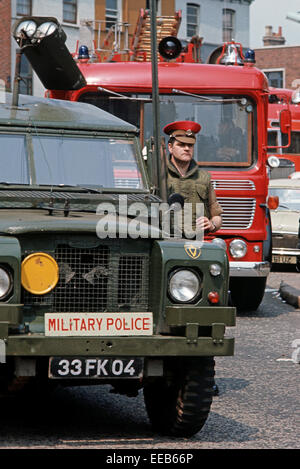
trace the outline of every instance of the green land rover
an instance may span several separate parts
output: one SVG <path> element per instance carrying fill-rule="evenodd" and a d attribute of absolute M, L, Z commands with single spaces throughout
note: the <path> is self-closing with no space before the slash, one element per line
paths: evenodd
<path fill-rule="evenodd" d="M 17 105 L 12 105 L 10 94 L 6 94 L 0 106 L 1 174 L 0 179 L 0 389 L 1 395 L 19 383 L 39 382 L 66 385 L 110 384 L 116 392 L 134 396 L 143 388 L 146 409 L 153 427 L 158 431 L 177 436 L 190 436 L 199 431 L 207 418 L 212 400 L 214 381 L 214 356 L 233 356 L 234 338 L 225 336 L 225 326 L 235 326 L 235 309 L 227 306 L 228 294 L 228 263 L 226 252 L 216 244 L 204 242 L 201 247 L 185 240 L 171 237 L 165 238 L 158 223 L 160 198 L 152 193 L 140 148 L 137 128 L 89 104 L 20 96 Z M 152 219 L 143 221 L 143 235 L 138 233 L 142 223 L 133 218 L 135 204 L 141 205 L 151 212 Z M 130 224 L 136 236 L 127 236 Z M 145 237 L 145 227 L 150 229 Z"/>

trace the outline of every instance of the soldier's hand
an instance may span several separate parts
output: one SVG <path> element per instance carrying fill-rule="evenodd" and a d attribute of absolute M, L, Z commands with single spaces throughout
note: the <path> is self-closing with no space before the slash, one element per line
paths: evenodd
<path fill-rule="evenodd" d="M 207 217 L 203 216 L 196 219 L 196 224 L 197 228 L 201 230 L 201 229 L 205 231 L 209 231 L 213 229 L 213 226 L 211 222 Z"/>

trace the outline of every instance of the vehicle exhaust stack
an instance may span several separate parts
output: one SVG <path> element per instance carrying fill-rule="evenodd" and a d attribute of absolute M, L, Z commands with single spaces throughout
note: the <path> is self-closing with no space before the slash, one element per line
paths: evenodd
<path fill-rule="evenodd" d="M 15 22 L 12 33 L 21 50 L 26 56 L 31 65 L 46 89 L 61 90 L 76 90 L 81 88 L 86 85 L 85 79 L 65 44 L 66 39 L 66 35 L 56 18 L 50 17 L 24 17 Z"/>

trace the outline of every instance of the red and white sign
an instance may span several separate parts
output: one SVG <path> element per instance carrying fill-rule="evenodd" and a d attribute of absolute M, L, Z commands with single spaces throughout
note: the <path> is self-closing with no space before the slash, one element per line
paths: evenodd
<path fill-rule="evenodd" d="M 141 313 L 137 312 L 131 313 L 126 313 L 113 312 L 109 313 L 45 313 L 45 336 L 131 336 L 133 335 L 138 336 L 153 335 L 153 316 L 151 312 Z"/>

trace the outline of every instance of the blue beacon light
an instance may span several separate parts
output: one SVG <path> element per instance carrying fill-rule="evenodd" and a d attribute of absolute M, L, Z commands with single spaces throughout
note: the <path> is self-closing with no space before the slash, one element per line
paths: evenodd
<path fill-rule="evenodd" d="M 247 49 L 245 52 L 244 57 L 245 62 L 249 63 L 253 63 L 257 62 L 255 60 L 255 51 L 251 49 Z"/>
<path fill-rule="evenodd" d="M 89 50 L 87 46 L 83 45 L 82 44 L 79 48 L 78 53 L 78 59 L 87 59 L 91 58 L 89 56 Z"/>

